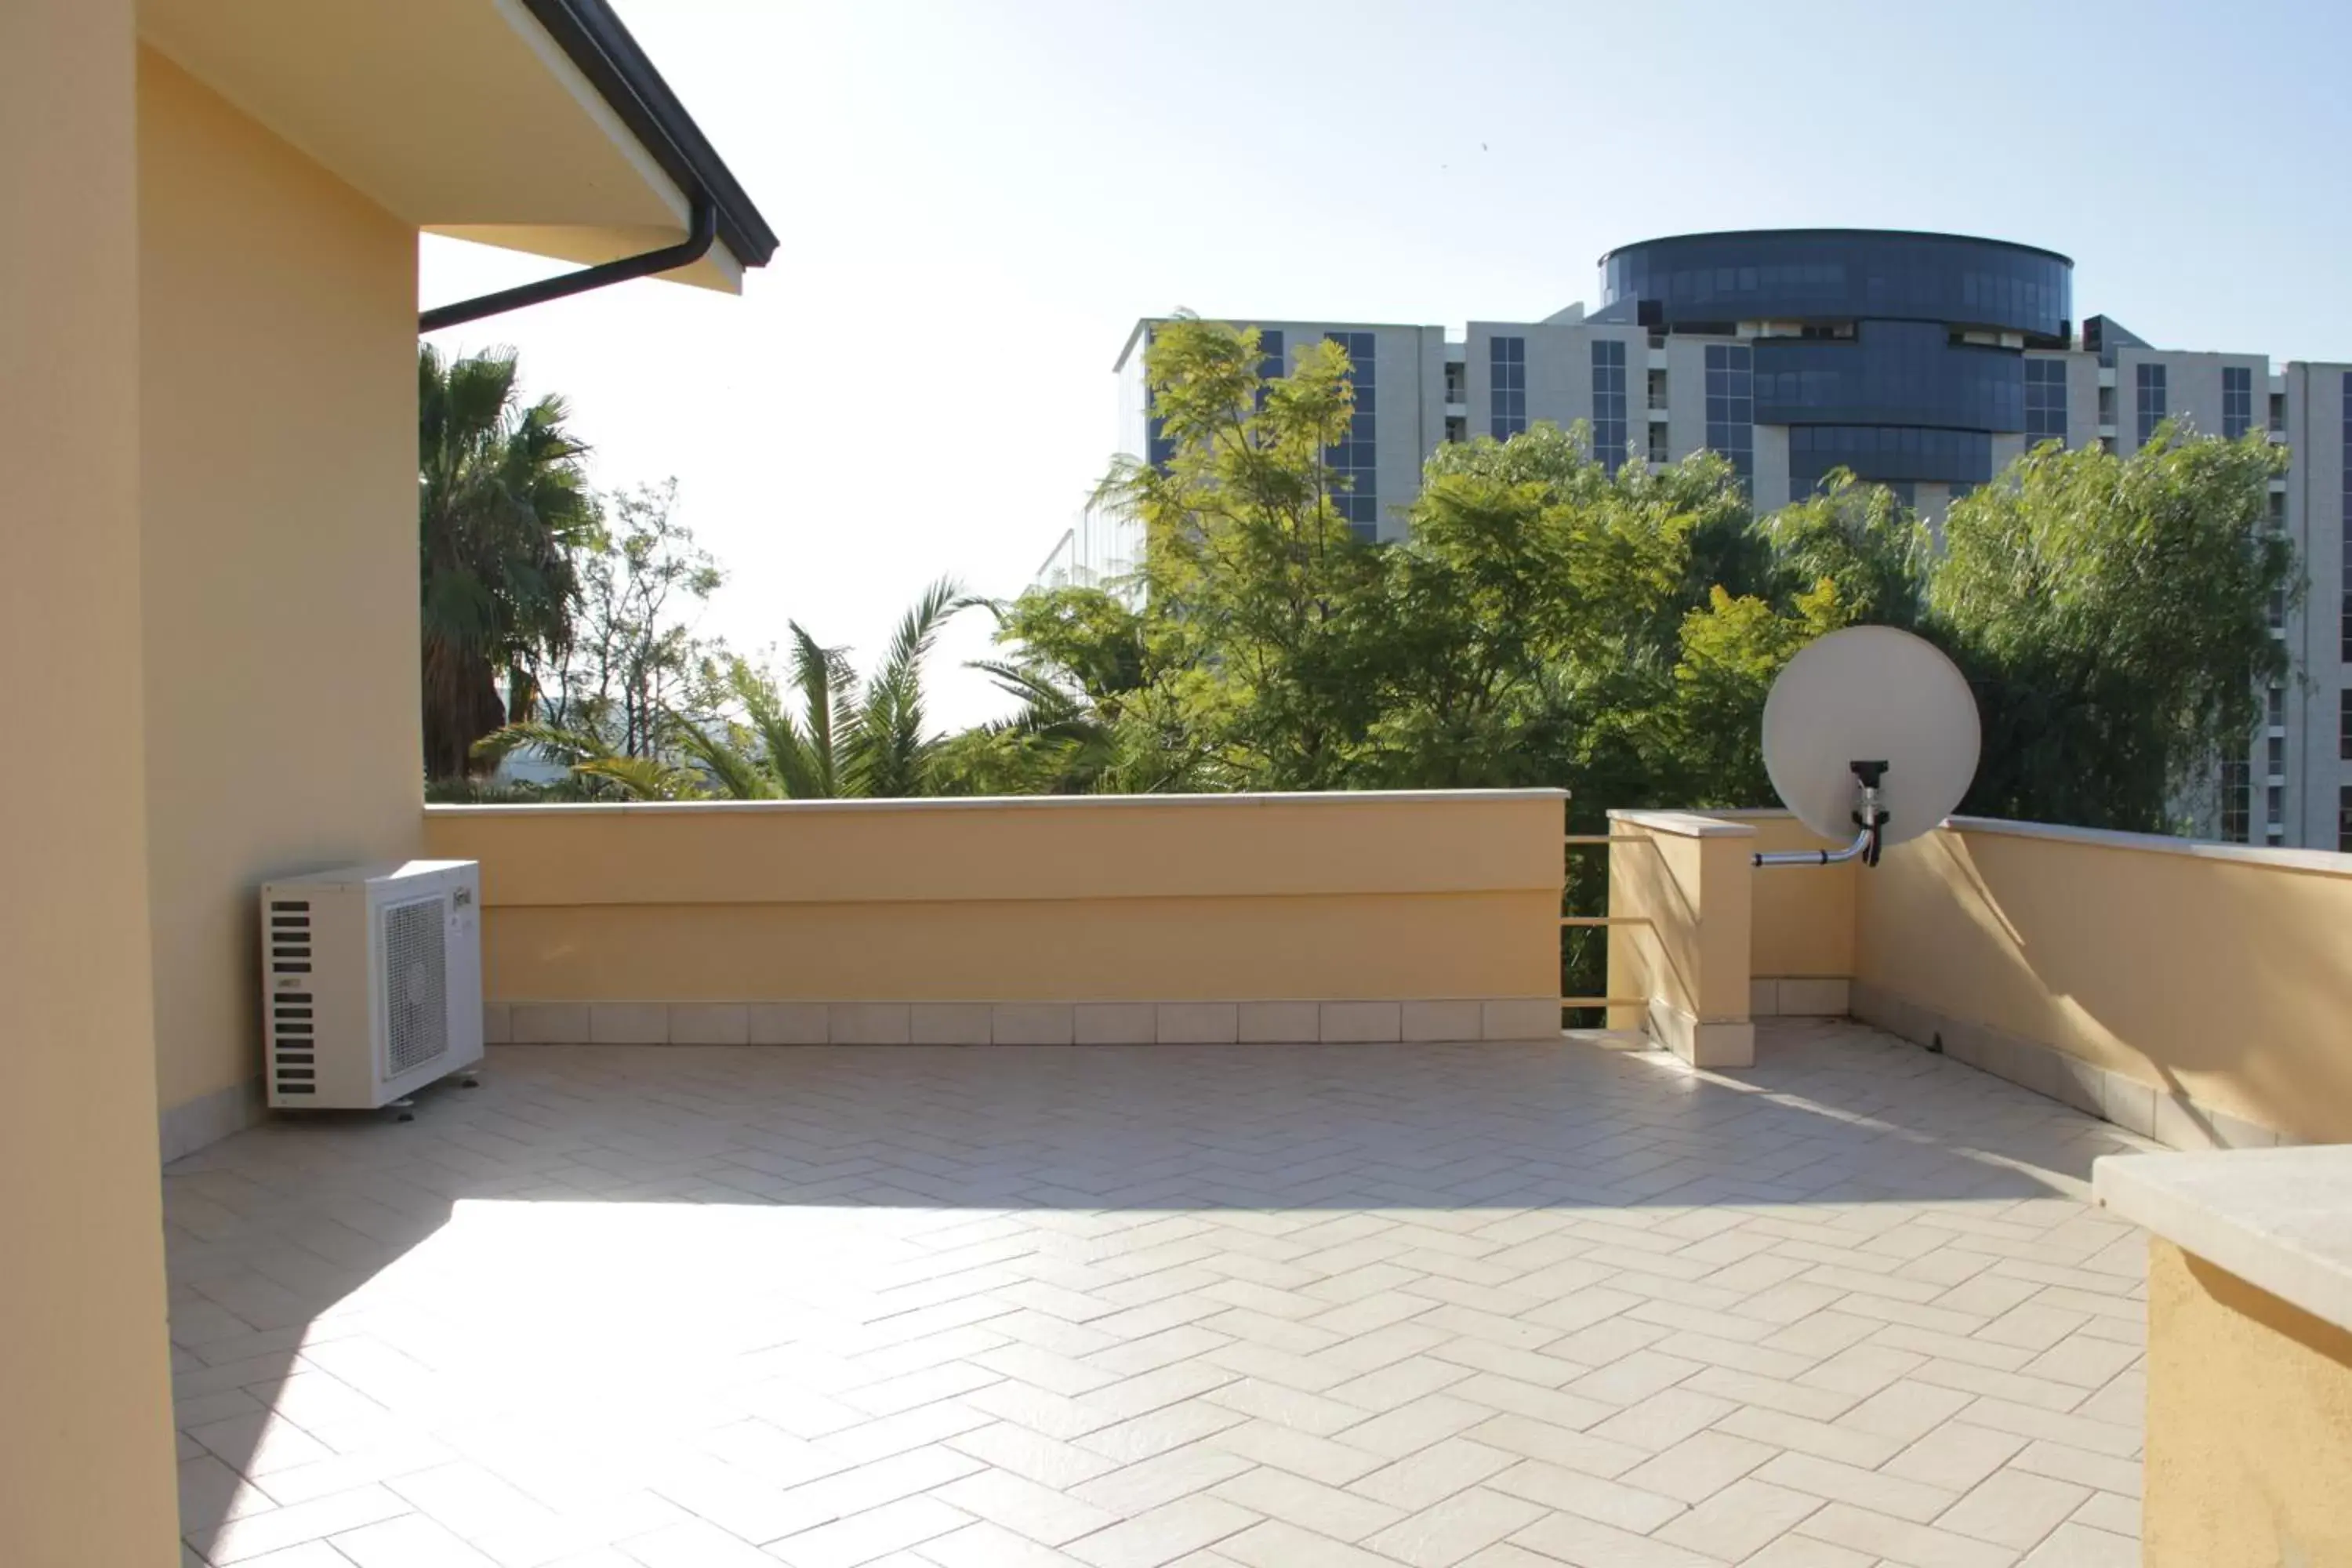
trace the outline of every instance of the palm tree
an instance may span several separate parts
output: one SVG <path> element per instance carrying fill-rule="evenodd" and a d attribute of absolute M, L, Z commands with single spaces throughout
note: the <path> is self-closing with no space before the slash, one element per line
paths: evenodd
<path fill-rule="evenodd" d="M 913 796 L 937 793 L 937 765 L 943 742 L 925 723 L 922 671 L 941 626 L 969 603 L 950 579 L 932 584 L 902 619 L 884 658 L 870 678 L 861 681 L 841 648 L 823 647 L 799 622 L 787 623 L 793 645 L 788 688 L 798 711 L 768 674 L 738 658 L 730 668 L 730 686 L 746 721 L 701 720 L 673 710 L 664 714 L 667 746 L 686 765 L 620 756 L 595 733 L 527 721 L 508 724 L 476 745 L 476 755 L 493 758 L 526 745 L 572 766 L 575 774 L 603 781 L 636 798 L 663 799 L 698 795 L 741 799 Z"/>
<path fill-rule="evenodd" d="M 941 740 L 926 730 L 921 683 L 922 668 L 942 625 L 969 604 L 955 583 L 945 577 L 934 583 L 902 618 L 881 665 L 866 683 L 844 741 L 845 773 L 854 795 L 875 797 L 908 796 L 932 793 L 931 765 Z"/>
<path fill-rule="evenodd" d="M 517 750 L 530 749 L 567 765 L 589 799 L 619 797 L 649 800 L 691 799 L 705 795 L 702 775 L 695 769 L 663 760 L 622 752 L 594 729 L 572 728 L 535 720 L 507 724 L 478 741 L 472 749 L 473 758 L 494 764 Z"/>
<path fill-rule="evenodd" d="M 569 642 L 575 583 L 570 550 L 591 534 L 597 521 L 579 458 L 587 449 L 566 430 L 567 405 L 552 395 L 523 407 L 517 396 L 515 355 L 504 350 L 446 361 L 431 345 L 419 345 L 419 495 L 423 701 L 427 777 L 456 778 L 467 773 L 478 742 L 510 720 L 529 720 L 537 696 L 533 672 L 540 658 Z"/>

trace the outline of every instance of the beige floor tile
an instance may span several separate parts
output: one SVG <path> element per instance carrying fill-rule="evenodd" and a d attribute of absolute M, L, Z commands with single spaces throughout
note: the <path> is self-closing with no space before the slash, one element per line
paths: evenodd
<path fill-rule="evenodd" d="M 1720 1431 L 1698 1432 L 1621 1475 L 1626 1484 L 1694 1506 L 1703 1501 L 1776 1456 L 1779 1450 L 1769 1445 Z"/>
<path fill-rule="evenodd" d="M 907 1568 L 1076 1568 L 1080 1561 L 983 1521 L 921 1542 L 920 1550 L 906 1552 Z"/>
<path fill-rule="evenodd" d="M 1544 1516 L 1544 1505 L 1478 1487 L 1466 1489 L 1407 1518 L 1365 1540 L 1363 1545 L 1385 1557 L 1423 1568 L 1443 1568 L 1492 1546 Z"/>
<path fill-rule="evenodd" d="M 409 1514 L 332 1536 L 330 1543 L 358 1568 L 499 1568 L 494 1561 L 439 1523 L 421 1514 Z"/>
<path fill-rule="evenodd" d="M 743 1037 L 802 1046 L 498 1046 L 480 1091 L 426 1099 L 396 1140 L 371 1126 L 251 1129 L 168 1172 L 179 1426 L 192 1534 L 299 1568 L 346 1536 L 389 1565 L 422 1553 L 581 1568 L 774 1562 L 904 1568 L 1248 1568 L 1271 1560 L 1555 1568 L 1559 1562 L 1683 1564 L 1747 1550 L 1761 1568 L 1853 1568 L 1863 1553 L 1963 1564 L 2050 1546 L 2092 1561 L 2137 1523 L 2144 1308 L 2136 1235 L 2078 1201 L 2090 1158 L 2134 1141 L 2011 1087 L 1850 1025 L 1769 1024 L 1736 1090 L 1650 1054 L 1563 1038 L 1449 1044 L 1178 1044 L 1226 1024 L 1149 1007 L 1150 1046 L 1007 1044 L 1030 1021 L 1056 1041 L 1076 1034 L 1076 1009 L 1029 1021 L 989 1015 L 992 1048 L 824 1047 L 823 1009 L 744 1011 Z M 917 1023 L 906 1006 L 843 1009 L 844 1031 L 905 1041 Z M 669 1035 L 737 1038 L 732 1012 L 669 1017 Z M 1279 1006 L 1234 1009 L 1236 1037 L 1271 1033 Z M 1342 1033 L 1386 1033 L 1380 1010 L 1333 1016 Z M 977 1039 L 970 1016 L 940 1015 L 922 1032 Z M 1307 1003 L 1286 1026 L 1312 1036 L 1322 1009 Z"/>
<path fill-rule="evenodd" d="M 1755 1478 L 1828 1500 L 1843 1501 L 1915 1522 L 1924 1523 L 1936 1519 L 1959 1500 L 1956 1490 L 1802 1454 L 1785 1454 L 1759 1468 Z"/>
<path fill-rule="evenodd" d="M 1518 1457 L 1462 1436 L 1439 1441 L 1406 1458 L 1361 1477 L 1349 1485 L 1349 1489 L 1409 1513 L 1420 1512 L 1518 1462 Z"/>
<path fill-rule="evenodd" d="M 1486 1489 L 1634 1532 L 1646 1533 L 1686 1510 L 1683 1503 L 1659 1494 L 1531 1459 L 1488 1479 Z"/>
<path fill-rule="evenodd" d="M 2003 1469 L 1988 1478 L 1935 1521 L 1939 1527 L 2021 1550 L 2032 1546 L 2094 1495 L 2091 1489 L 2013 1469 Z"/>
<path fill-rule="evenodd" d="M 2026 1447 L 2027 1440 L 2015 1435 L 1971 1426 L 1957 1419 L 1933 1430 L 1879 1468 L 1886 1474 L 1952 1490 L 1968 1490 L 1996 1471 Z"/>
<path fill-rule="evenodd" d="M 381 1486 L 370 1485 L 308 1502 L 236 1517 L 193 1542 L 216 1568 L 331 1536 L 410 1511 L 410 1504 Z"/>
<path fill-rule="evenodd" d="M 930 1495 L 905 1498 L 774 1542 L 767 1550 L 768 1555 L 798 1568 L 856 1568 L 898 1550 L 916 1547 L 971 1524 L 973 1516 Z"/>
<path fill-rule="evenodd" d="M 647 1568 L 772 1568 L 777 1560 L 709 1523 L 698 1521 L 675 1525 L 629 1540 L 623 1548 L 625 1556 Z"/>
<path fill-rule="evenodd" d="M 1720 1568 L 1723 1560 L 1695 1552 L 1665 1542 L 1623 1531 L 1570 1513 L 1555 1513 L 1516 1532 L 1510 1540 L 1552 1560 L 1589 1568 Z"/>
<path fill-rule="evenodd" d="M 1749 1478 L 1734 1482 L 1655 1531 L 1657 1539 L 1731 1562 L 1742 1562 L 1822 1506 L 1822 1499 Z"/>
<path fill-rule="evenodd" d="M 2140 1534 L 2142 1510 L 2138 1500 L 2102 1491 L 2093 1493 L 2071 1517 L 2074 1522 L 2137 1540 Z"/>
<path fill-rule="evenodd" d="M 2140 1543 L 2136 1538 L 2116 1534 L 2072 1522 L 2061 1526 L 2022 1560 L 2020 1568 L 2137 1568 L 2141 1562 Z"/>
<path fill-rule="evenodd" d="M 1068 1553 L 1097 1568 L 1157 1568 L 1177 1557 L 1222 1542 L 1261 1521 L 1261 1517 L 1219 1499 L 1196 1494 L 1152 1508 L 1068 1545 Z"/>
<path fill-rule="evenodd" d="M 977 1473 L 937 1489 L 930 1495 L 965 1512 L 1045 1545 L 1056 1546 L 1118 1522 L 1118 1516 L 1054 1489 L 1000 1469 Z"/>
<path fill-rule="evenodd" d="M 1783 1535 L 1747 1559 L 1740 1568 L 1873 1568 L 1877 1560 L 1874 1556 L 1799 1535 Z"/>
<path fill-rule="evenodd" d="M 1264 1466 L 1209 1488 L 1209 1493 L 1271 1520 L 1278 1520 L 1317 1534 L 1343 1542 L 1357 1542 L 1405 1518 L 1402 1510 L 1269 1467 Z"/>

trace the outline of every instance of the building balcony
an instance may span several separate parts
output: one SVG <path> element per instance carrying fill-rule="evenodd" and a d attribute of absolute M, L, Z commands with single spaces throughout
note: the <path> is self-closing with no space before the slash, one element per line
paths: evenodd
<path fill-rule="evenodd" d="M 1558 791 L 1301 796 L 429 809 L 426 851 L 482 862 L 491 1049 L 480 1089 L 426 1095 L 409 1121 L 305 1119 L 255 1127 L 173 1165 L 166 1178 L 186 1539 L 212 1564 L 320 1543 L 355 1561 L 870 1563 L 1365 1563 L 2124 1562 L 2163 1563 L 2239 1560 L 2163 1552 L 2267 1458 L 2199 1468 L 2164 1426 L 2168 1333 L 2227 1344 L 2194 1388 L 2200 1435 L 2242 1421 L 2222 1373 L 2292 1399 L 2214 1267 L 2296 1300 L 2302 1279 L 2169 1216 L 2166 1147 L 2265 1152 L 2352 1132 L 2352 1067 L 2336 1048 L 2352 859 L 1959 820 L 1863 869 L 1750 869 L 1748 854 L 1807 837 L 1778 814 L 1627 813 L 1564 847 Z M 1606 930 L 1608 1030 L 1562 1028 L 1559 939 L 1569 924 Z M 1607 914 L 1561 916 L 1564 855 L 1606 855 Z M 2319 1497 L 2347 1435 L 2290 1415 Z"/>

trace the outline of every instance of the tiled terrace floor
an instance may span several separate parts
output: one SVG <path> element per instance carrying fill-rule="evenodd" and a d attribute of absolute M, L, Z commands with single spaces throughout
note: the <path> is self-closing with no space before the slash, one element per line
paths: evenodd
<path fill-rule="evenodd" d="M 194 1561 L 303 1568 L 573 1567 L 1321 1568 L 1386 1564 L 1620 1568 L 2100 1565 L 2137 1561 L 2142 1238 L 2084 1203 L 2090 1160 L 2144 1143 L 2021 1089 L 1853 1025 L 1769 1029 L 1759 1069 L 1720 1078 L 1593 1039 L 1525 1045 L 997 1049 L 499 1047 L 479 1091 L 442 1090 L 405 1126 L 362 1119 L 257 1128 L 174 1166 L 168 1179 L 184 1522 Z"/>

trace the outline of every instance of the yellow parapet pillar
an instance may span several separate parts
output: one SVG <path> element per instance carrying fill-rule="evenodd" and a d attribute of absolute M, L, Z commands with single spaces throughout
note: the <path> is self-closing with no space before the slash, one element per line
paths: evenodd
<path fill-rule="evenodd" d="M 1750 1012 L 1754 826 L 1677 811 L 1618 811 L 1611 814 L 1610 888 L 1609 996 L 1629 1000 L 1610 1009 L 1612 1027 L 1644 1026 L 1661 1044 L 1696 1067 L 1745 1068 L 1754 1061 L 1754 1030 Z"/>

